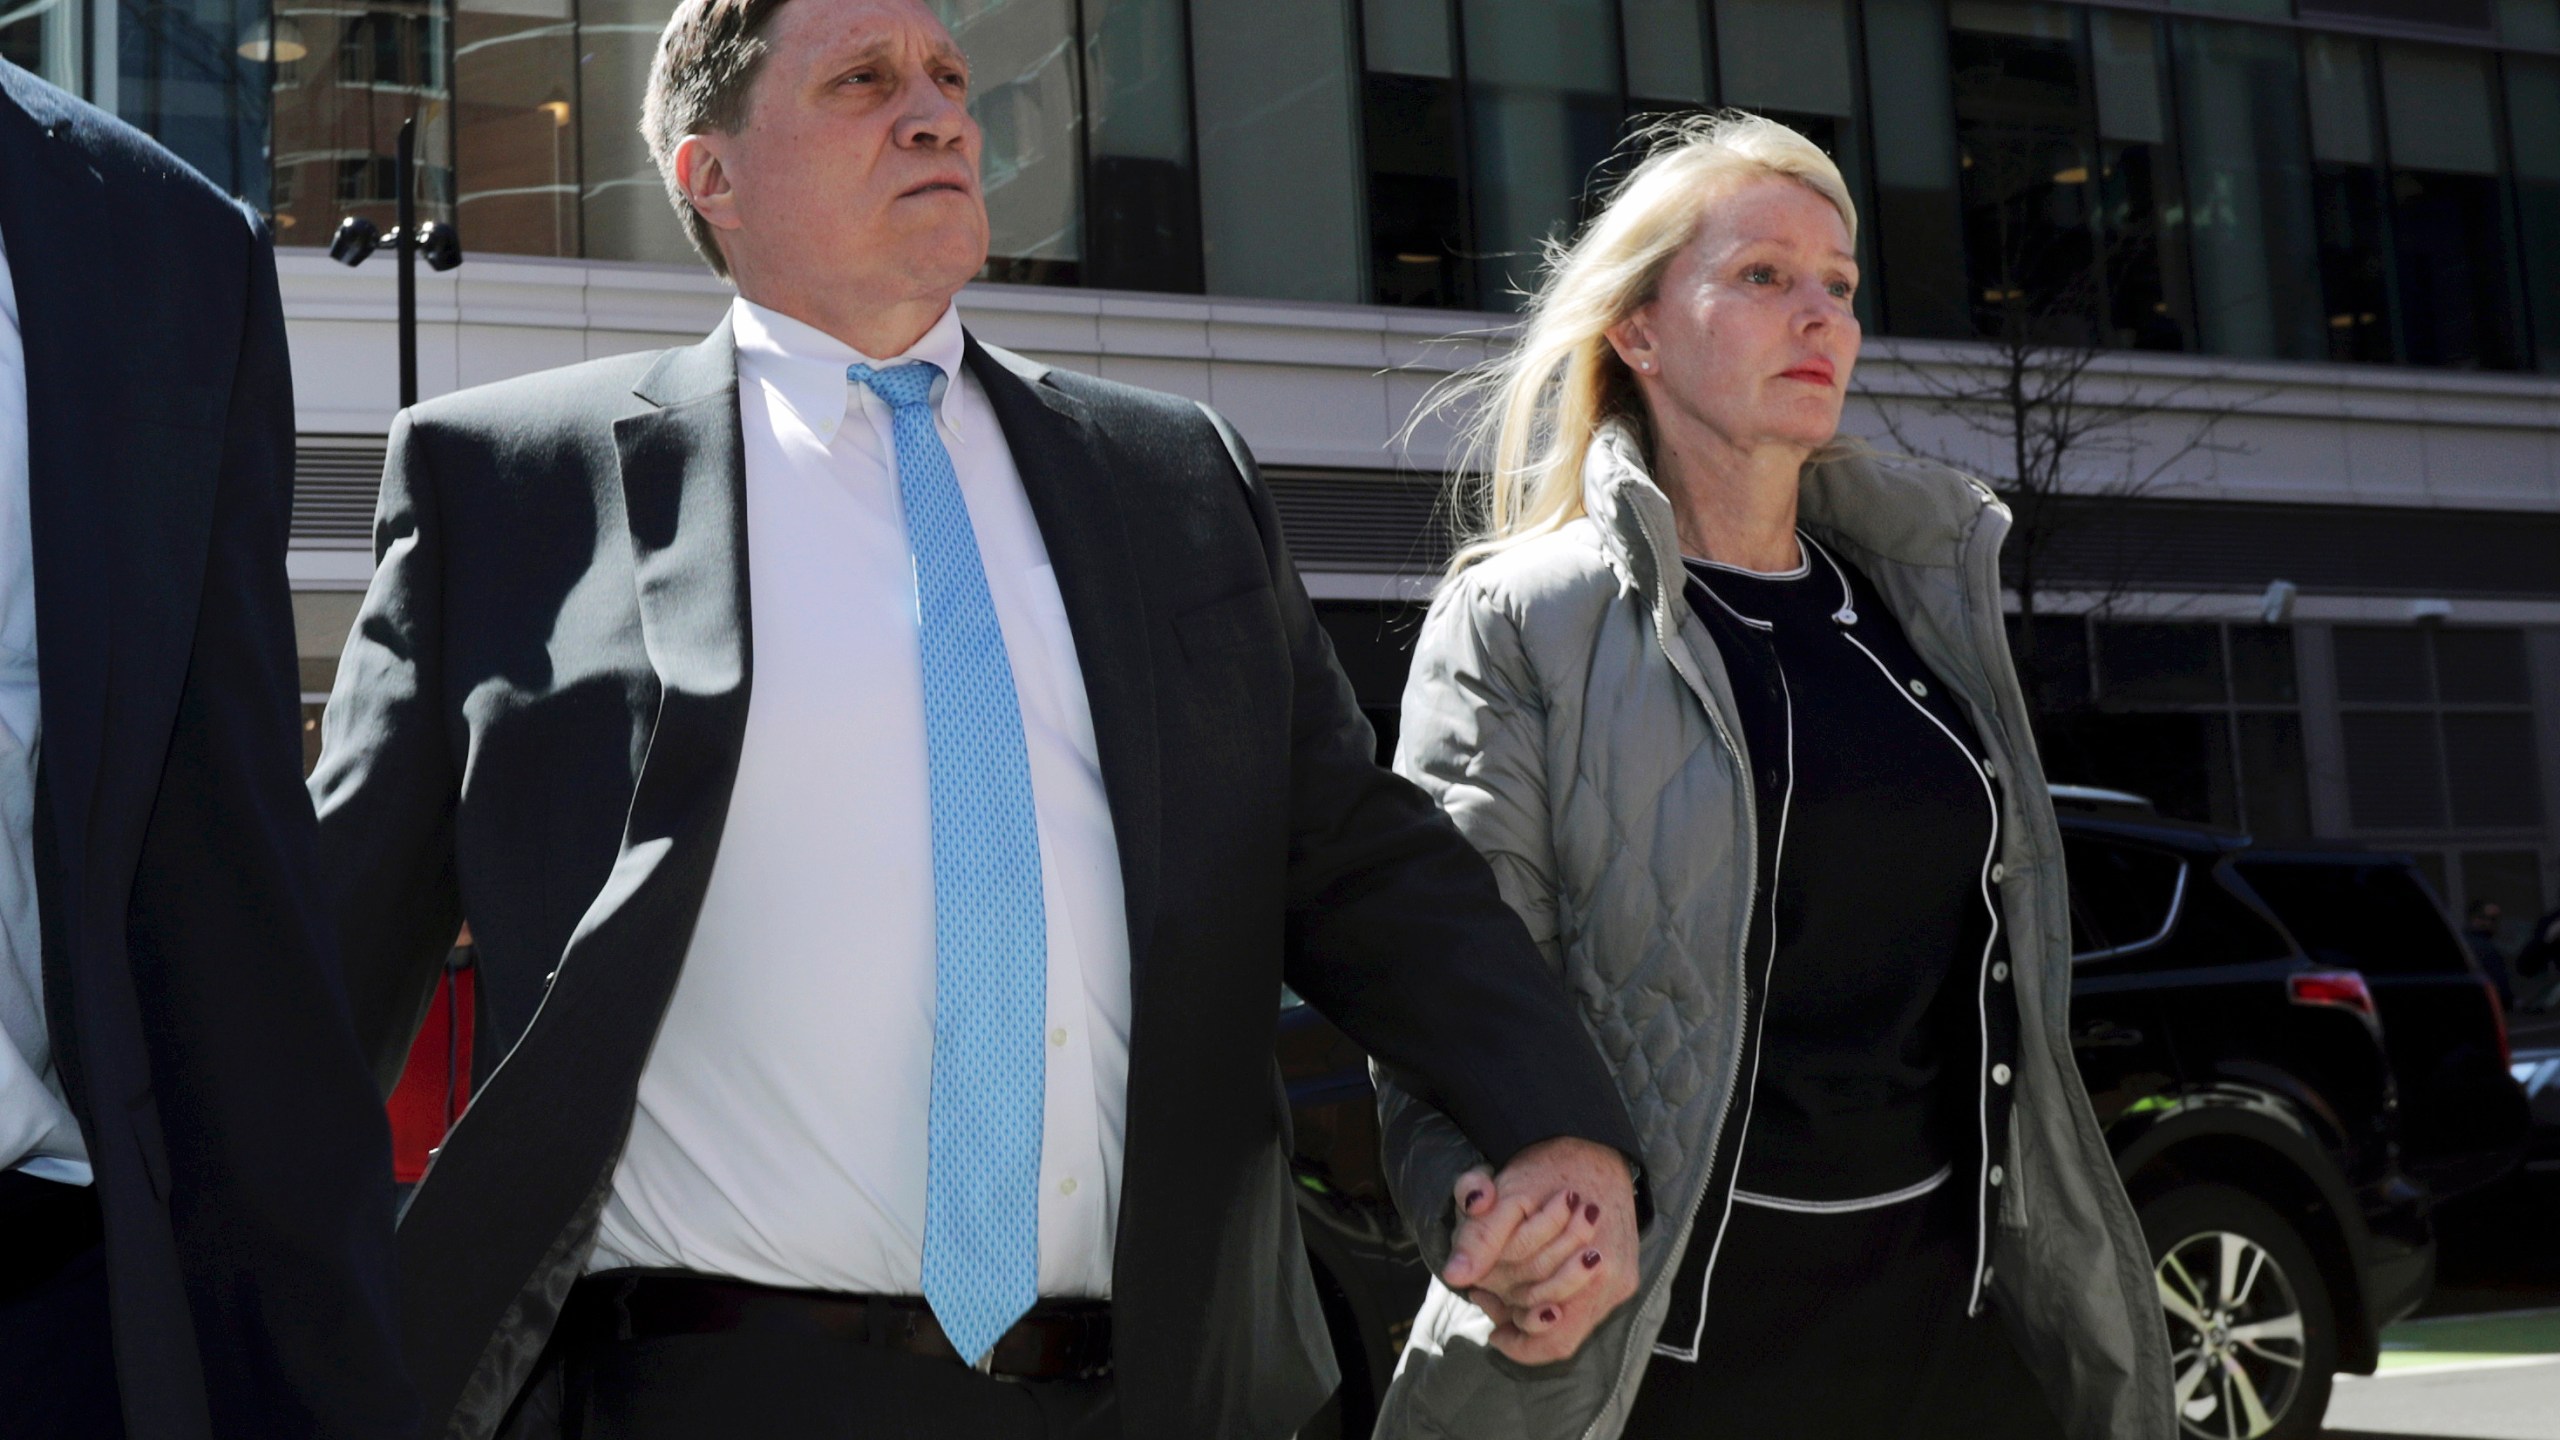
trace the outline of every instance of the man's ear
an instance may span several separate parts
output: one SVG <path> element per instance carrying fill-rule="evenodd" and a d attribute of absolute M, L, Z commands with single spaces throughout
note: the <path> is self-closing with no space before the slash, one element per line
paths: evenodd
<path fill-rule="evenodd" d="M 697 213 L 716 230 L 742 229 L 743 221 L 737 212 L 736 199 L 721 154 L 720 136 L 698 133 L 686 136 L 676 148 L 672 167 L 678 184 Z"/>

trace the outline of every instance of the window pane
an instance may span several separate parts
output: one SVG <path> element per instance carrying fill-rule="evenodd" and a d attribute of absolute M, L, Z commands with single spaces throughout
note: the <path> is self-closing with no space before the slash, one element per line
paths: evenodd
<path fill-rule="evenodd" d="M 586 116 L 576 125 L 583 189 L 581 221 L 589 257 L 684 264 L 697 258 L 636 126 L 657 39 L 670 11 L 666 0 L 576 0 L 581 58 L 577 101 Z M 461 237 L 467 249 L 475 242 L 467 232 Z"/>
<path fill-rule="evenodd" d="M 2495 0 L 2299 0 L 2298 9 L 2304 19 L 2332 16 L 2357 21 L 2379 21 L 2401 25 L 2417 25 L 2435 29 L 2460 29 L 2474 31 L 2485 37 L 2493 28 Z"/>
<path fill-rule="evenodd" d="M 1188 52 L 1181 0 L 1083 0 L 1089 109 L 1091 243 L 1082 282 L 1102 287 L 1195 293 L 1201 288 L 1200 247 L 1191 142 Z"/>
<path fill-rule="evenodd" d="M 2535 755 L 2532 715 L 2521 713 L 2452 713 L 2442 717 L 2455 826 L 2518 827 L 2538 824 L 2542 816 L 2539 773 Z"/>
<path fill-rule="evenodd" d="M 989 277 L 1001 280 L 1072 283 L 1078 278 L 1083 251 L 1078 88 L 1073 0 L 935 0 L 935 6 L 970 60 L 976 87 L 971 107 L 984 133 L 982 173 L 991 225 Z"/>
<path fill-rule="evenodd" d="M 2560 49 L 2560 0 L 2498 0 L 2500 38 L 2510 45 Z"/>
<path fill-rule="evenodd" d="M 2459 974 L 2467 968 L 2467 959 L 2434 901 L 2397 865 L 2243 859 L 2237 863 L 2240 873 L 2276 913 L 2311 958 L 2322 964 L 2380 975 Z M 2419 857 L 2436 859 L 2434 879 L 2441 874 L 2441 857 Z"/>
<path fill-rule="evenodd" d="M 1951 56 L 1962 170 L 1966 239 L 1975 330 L 1995 336 L 2019 327 L 2064 343 L 2090 339 L 2094 316 L 2091 169 L 2075 12 L 2052 7 L 1963 0 L 1951 8 Z"/>
<path fill-rule="evenodd" d="M 279 233 L 287 242 L 325 247 L 342 217 L 359 214 L 388 231 L 395 221 L 396 136 L 403 118 L 418 116 L 417 193 L 423 219 L 449 219 L 452 182 L 444 10 L 439 6 L 383 6 L 301 11 L 288 38 L 300 44 L 302 58 L 275 65 L 273 191 Z M 125 117 L 152 128 L 137 117 L 129 63 L 119 102 Z M 130 63 L 137 41 L 128 27 L 122 43 Z M 197 159 L 161 134 L 184 158 Z"/>
<path fill-rule="evenodd" d="M 2541 369 L 2560 372 L 2560 60 L 2512 55 L 2506 62 L 2508 108 L 2515 169 L 2515 191 L 2520 214 L 2528 308 Z"/>
<path fill-rule="evenodd" d="M 2350 809 L 2354 825 L 2365 828 L 2443 828 L 2447 815 L 2435 716 L 2425 714 L 2349 712 L 2342 716 Z"/>
<path fill-rule="evenodd" d="M 2448 703 L 2529 704 L 2530 696 L 2522 631 L 2491 629 L 2448 629 L 2435 632 L 2433 639 L 2440 698 Z"/>
<path fill-rule="evenodd" d="M 2424 634 L 2413 629 L 2341 625 L 2332 632 L 2339 698 L 2348 701 L 2415 703 L 2432 699 L 2429 663 Z"/>
<path fill-rule="evenodd" d="M 2315 358 L 2328 353 L 2315 275 L 2300 262 L 2314 247 L 2313 215 L 2298 45 L 2286 32 L 2196 21 L 2174 22 L 2188 207 L 2196 274 L 2196 307 L 2206 349 L 2228 355 Z"/>
<path fill-rule="evenodd" d="M 2228 712 L 2136 712 L 2049 715 L 2045 725 L 2053 737 L 2051 774 L 2057 782 L 2089 784 L 2123 790 L 2149 798 L 2161 813 L 2175 818 L 2233 826 L 2241 825 Z"/>
<path fill-rule="evenodd" d="M 1367 68 L 1374 72 L 1446 79 L 1455 77 L 1451 24 L 1447 0 L 1365 0 L 1363 7 Z"/>
<path fill-rule="evenodd" d="M 2189 348 L 2191 328 L 2180 177 L 2168 134 L 2162 85 L 2164 68 L 2158 22 L 2147 16 L 2092 9 L 2089 19 L 2100 145 L 2100 168 L 2096 196 L 2106 264 L 2104 273 L 2111 343 L 2120 347 L 2175 351 Z"/>
<path fill-rule="evenodd" d="M 1351 28 L 1346 0 L 1192 0 L 1194 62 L 1198 81 L 1202 215 L 1206 288 L 1213 294 L 1343 302 L 1367 299 L 1359 206 L 1360 188 Z"/>
<path fill-rule="evenodd" d="M 2169 921 L 2184 862 L 2166 853 L 2070 835 L 2064 837 L 2066 873 L 2075 900 L 2101 950 L 2141 945 L 2158 937 Z"/>
<path fill-rule="evenodd" d="M 2115 622 L 2098 625 L 2102 701 L 2111 704 L 2222 704 L 2226 698 L 2219 629 L 2213 625 Z"/>
<path fill-rule="evenodd" d="M 2232 625 L 2228 631 L 2231 654 L 2233 698 L 2242 703 L 2294 703 L 2298 697 L 2293 631 L 2284 626 Z"/>
<path fill-rule="evenodd" d="M 2464 894 L 2461 910 L 2466 918 L 2473 908 L 2483 903 L 2496 904 L 2502 913 L 2495 940 L 2511 959 L 2529 939 L 2536 921 L 2545 913 L 2541 858 L 2534 850 L 2515 851 L 2466 851 L 2460 855 Z"/>
<path fill-rule="evenodd" d="M 576 102 L 578 40 L 568 0 L 461 0 L 455 23 L 457 229 L 471 252 L 574 256 L 581 253 Z"/>
<path fill-rule="evenodd" d="M 1869 54 L 1894 57 L 1893 64 L 1870 64 L 1868 80 L 1875 148 L 1876 203 L 1865 227 L 1882 256 L 1881 281 L 1887 331 L 1896 335 L 1953 338 L 1971 334 L 1970 314 L 1964 300 L 1963 214 L 1957 192 L 1958 168 L 1945 20 L 1938 0 L 1867 0 L 1864 9 Z"/>
<path fill-rule="evenodd" d="M 1478 272 L 1478 303 L 1510 308 L 1536 279 L 1544 240 L 1568 236 L 1582 218 L 1585 180 L 1615 144 L 1620 122 L 1614 7 L 1609 0 L 1464 0 L 1461 14 L 1468 82 L 1470 159 L 1475 185 L 1476 238 L 1483 256 Z"/>
<path fill-rule="evenodd" d="M 262 210 L 270 209 L 270 87 L 283 82 L 273 65 L 243 58 L 238 48 L 263 36 L 269 18 L 266 0 L 94 0 L 118 4 L 116 112 L 201 172 L 218 189 Z M 421 4 L 361 10 L 355 28 L 383 42 L 378 48 L 399 70 L 377 78 L 369 47 L 342 91 L 332 85 L 331 107 L 378 108 L 399 116 L 414 112 L 425 93 L 446 94 L 444 6 Z M 424 192 L 439 199 L 449 196 L 449 158 L 442 126 L 421 127 L 438 174 Z M 330 75 L 333 53 L 315 49 L 300 67 Z M 77 20 L 57 20 L 54 35 Z M 379 154 L 392 153 L 386 137 Z"/>
<path fill-rule="evenodd" d="M 2389 361 L 2394 352 L 2384 175 L 2379 163 L 2379 116 L 2370 43 L 2341 36 L 2313 33 L 2303 37 L 2314 161 L 2313 188 L 2329 358 L 2338 360 Z"/>
<path fill-rule="evenodd" d="M 1620 0 L 1625 33 L 1626 88 L 1635 101 L 1703 106 L 1710 100 L 1706 70 L 1707 45 L 1704 30 L 1704 0 Z"/>
<path fill-rule="evenodd" d="M 29 5 L 12 6 L 7 13 L 13 17 L 0 27 L 0 57 L 63 89 L 78 94 L 87 91 L 84 36 L 85 8 L 78 0 L 41 0 Z M 249 57 L 260 61 L 285 59 L 270 46 L 268 52 Z"/>
<path fill-rule="evenodd" d="M 1723 103 L 1748 109 L 1799 112 L 1844 117 L 1854 114 L 1847 13 L 1843 0 L 1715 0 L 1716 38 Z"/>
<path fill-rule="evenodd" d="M 2386 45 L 2380 49 L 2396 204 L 2395 226 L 2403 322 L 2410 361 L 2420 364 L 2478 368 L 2514 368 L 2520 361 L 2506 217 L 2499 187 L 2490 61 L 2481 53 Z"/>
<path fill-rule="evenodd" d="M 2173 0 L 2174 8 L 2195 13 L 2281 20 L 2290 18 L 2290 0 Z"/>
<path fill-rule="evenodd" d="M 1364 129 L 1368 167 L 1370 251 L 1376 299 L 1382 304 L 1473 307 L 1475 274 L 1465 203 L 1463 161 L 1458 142 L 1458 97 L 1455 82 L 1400 74 L 1370 74 L 1364 81 Z"/>
<path fill-rule="evenodd" d="M 2244 713 L 2238 716 L 2241 782 L 2246 798 L 2246 824 L 2249 832 L 2263 840 L 2281 840 L 2308 837 L 2311 833 L 2306 766 L 2299 715 L 2290 713 Z"/>
<path fill-rule="evenodd" d="M 2032 644 L 2024 633 L 2024 618 L 2013 615 L 2006 621 L 2016 669 L 2034 712 L 2085 705 L 2090 697 L 2090 659 L 2086 621 L 2078 615 L 2038 615 L 2033 622 Z"/>

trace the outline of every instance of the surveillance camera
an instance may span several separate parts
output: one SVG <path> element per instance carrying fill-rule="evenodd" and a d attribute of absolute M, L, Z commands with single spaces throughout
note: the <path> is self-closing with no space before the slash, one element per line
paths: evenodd
<path fill-rule="evenodd" d="M 2260 613 L 2263 624 L 2278 625 L 2290 621 L 2298 596 L 2298 585 L 2288 580 L 2278 579 L 2270 582 L 2262 598 Z"/>
<path fill-rule="evenodd" d="M 450 271 L 463 261 L 456 228 L 443 223 L 430 221 L 420 227 L 417 241 L 419 253 L 432 270 L 439 272 Z"/>
<path fill-rule="evenodd" d="M 330 258 L 350 267 L 359 266 L 378 246 L 382 237 L 378 226 L 369 220 L 358 216 L 351 216 L 343 220 L 334 236 L 329 249 Z"/>

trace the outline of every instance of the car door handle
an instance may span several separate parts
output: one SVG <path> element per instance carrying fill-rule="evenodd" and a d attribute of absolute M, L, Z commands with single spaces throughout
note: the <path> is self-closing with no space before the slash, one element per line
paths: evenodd
<path fill-rule="evenodd" d="M 2072 1043 L 2075 1049 L 2104 1049 L 2129 1048 L 2141 1045 L 2146 1037 L 2141 1030 L 2109 1021 L 2097 1021 L 2079 1028 L 2072 1034 Z"/>

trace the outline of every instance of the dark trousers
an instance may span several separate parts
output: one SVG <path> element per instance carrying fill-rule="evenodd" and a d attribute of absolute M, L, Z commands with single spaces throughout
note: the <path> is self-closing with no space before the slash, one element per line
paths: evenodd
<path fill-rule="evenodd" d="M 1813 1215 L 1736 1205 L 1716 1269 L 1695 1364 L 1655 1355 L 1647 1366 L 1624 1440 L 2062 1440 L 2063 1431 L 1995 1313 L 1967 1318 L 1973 1248 L 1968 1188 L 1957 1181 L 1920 1200 L 1870 1211 Z M 1712 1239 L 1703 1217 L 1692 1248 Z M 1662 1343 L 1685 1343 L 1690 1337 L 1665 1334 Z"/>
<path fill-rule="evenodd" d="M 14 1440 L 118 1440 L 123 1431 L 108 1318 L 107 1285 L 97 1206 L 89 1188 L 55 1184 L 13 1171 L 0 1174 L 0 1287 L 0 1429 Z"/>
<path fill-rule="evenodd" d="M 574 1341 L 562 1351 L 566 1440 L 696 1440 L 712 1436 L 753 1436 L 760 1440 L 1118 1440 L 1118 1413 L 1112 1380 L 1011 1381 L 982 1375 L 953 1361 L 924 1358 L 818 1336 L 733 1333 Z"/>

